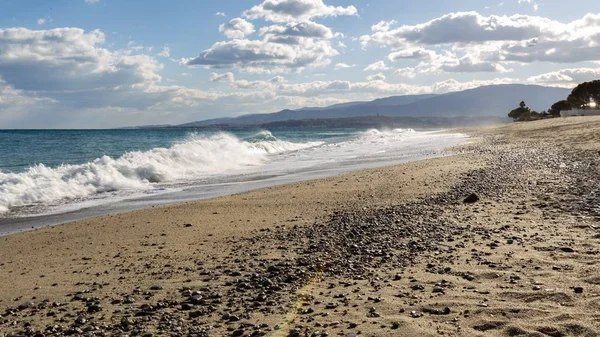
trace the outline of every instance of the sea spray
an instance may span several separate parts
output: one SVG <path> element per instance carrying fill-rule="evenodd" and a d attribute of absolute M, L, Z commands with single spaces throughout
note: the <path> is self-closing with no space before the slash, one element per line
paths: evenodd
<path fill-rule="evenodd" d="M 319 146 L 321 142 L 296 143 L 279 140 L 267 131 L 263 131 L 251 139 L 242 140 L 230 134 L 220 133 L 208 136 L 193 133 L 183 141 L 177 143 L 170 147 L 152 149 L 148 151 L 137 151 L 129 152 L 117 158 L 103 156 L 85 164 L 75 165 L 61 165 L 57 167 L 49 167 L 42 164 L 34 165 L 24 172 L 14 173 L 0 172 L 0 212 L 6 212 L 15 207 L 59 202 L 60 200 L 83 198 L 101 193 L 117 191 L 153 189 L 157 183 L 193 180 L 212 175 L 241 172 L 245 169 L 259 166 L 268 162 L 269 155 L 294 151 L 313 146 Z"/>

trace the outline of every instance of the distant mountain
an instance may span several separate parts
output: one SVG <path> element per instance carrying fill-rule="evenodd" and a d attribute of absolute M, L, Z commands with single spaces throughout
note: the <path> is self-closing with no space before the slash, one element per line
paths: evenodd
<path fill-rule="evenodd" d="M 570 93 L 570 89 L 547 87 L 532 85 L 515 85 L 496 85 L 488 86 L 440 95 L 414 95 L 396 96 L 374 100 L 369 102 L 354 102 L 339 104 L 322 108 L 306 108 L 294 110 L 288 109 L 273 113 L 243 115 L 238 117 L 230 118 L 220 118 L 183 124 L 179 127 L 204 127 L 212 125 L 227 125 L 231 126 L 246 125 L 259 125 L 276 122 L 299 120 L 330 119 L 366 116 L 413 117 L 506 117 L 507 113 L 519 105 L 519 101 L 525 101 L 530 108 L 539 111 L 547 109 L 554 103 L 567 97 Z"/>
<path fill-rule="evenodd" d="M 424 95 L 416 95 L 394 96 L 383 98 L 377 99 L 367 103 L 368 105 L 375 106 L 393 106 L 409 104 L 414 102 L 423 100 L 438 96 L 433 94 L 428 94 Z"/>

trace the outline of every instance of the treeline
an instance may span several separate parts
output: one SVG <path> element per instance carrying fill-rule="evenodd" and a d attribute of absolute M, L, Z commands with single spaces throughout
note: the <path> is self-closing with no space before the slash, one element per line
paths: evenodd
<path fill-rule="evenodd" d="M 580 84 L 572 90 L 571 94 L 564 100 L 559 101 L 553 104 L 547 111 L 537 112 L 529 108 L 524 101 L 520 102 L 519 107 L 508 113 L 508 116 L 514 120 L 512 121 L 528 121 L 549 118 L 560 117 L 561 111 L 568 111 L 574 109 L 578 109 L 585 108 L 592 98 L 595 102 L 600 101 L 600 80 L 593 80 L 595 81 L 585 82 Z"/>

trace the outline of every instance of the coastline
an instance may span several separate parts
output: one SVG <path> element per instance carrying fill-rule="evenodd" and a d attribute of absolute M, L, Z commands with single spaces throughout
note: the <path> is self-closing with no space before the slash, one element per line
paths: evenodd
<path fill-rule="evenodd" d="M 100 197 L 95 201 L 93 197 L 88 200 L 83 199 L 72 204 L 57 205 L 51 207 L 31 205 L 33 211 L 31 215 L 24 214 L 19 216 L 0 218 L 0 237 L 87 219 L 107 215 L 113 215 L 131 211 L 227 196 L 280 185 L 329 177 L 364 169 L 380 167 L 448 155 L 443 146 L 419 143 L 409 150 L 387 155 L 378 155 L 371 158 L 363 158 L 359 156 L 353 160 L 343 160 L 337 165 L 321 163 L 313 167 L 299 168 L 292 167 L 281 170 L 274 169 L 268 164 L 262 168 L 266 170 L 263 174 L 259 171 L 215 179 L 200 183 L 189 182 L 166 187 L 163 191 L 158 190 L 152 191 L 148 195 L 143 191 L 131 191 L 135 196 Z M 446 141 L 456 145 L 467 141 L 464 135 L 448 133 Z M 443 130 L 427 133 L 435 135 L 447 133 Z"/>
<path fill-rule="evenodd" d="M 52 327 L 46 334 L 102 332 L 113 334 L 248 335 L 299 336 L 327 331 L 329 335 L 357 333 L 380 336 L 506 334 L 586 335 L 598 330 L 596 313 L 600 291 L 594 259 L 600 245 L 594 237 L 598 223 L 593 189 L 582 182 L 596 182 L 598 149 L 600 118 L 587 117 L 458 130 L 478 138 L 479 142 L 463 146 L 461 154 L 345 173 L 337 176 L 282 185 L 230 196 L 99 217 L 0 238 L 0 271 L 7 277 L 0 287 L 0 308 L 16 307 L 0 317 L 0 331 L 36 331 Z M 472 205 L 462 202 L 472 192 L 481 199 Z"/>

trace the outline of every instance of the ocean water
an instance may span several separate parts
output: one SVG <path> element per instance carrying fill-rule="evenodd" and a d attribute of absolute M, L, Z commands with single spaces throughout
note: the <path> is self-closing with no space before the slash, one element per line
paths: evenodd
<path fill-rule="evenodd" d="M 54 223 L 73 218 L 59 214 L 80 214 L 77 218 L 158 204 L 223 195 L 288 182 L 332 175 L 358 168 L 370 167 L 440 155 L 444 147 L 460 144 L 467 138 L 463 135 L 416 131 L 411 129 L 375 130 L 322 129 L 314 130 L 207 130 L 195 131 L 187 129 L 124 129 L 120 130 L 0 130 L 0 225 L 42 223 L 38 218 L 52 218 Z"/>

